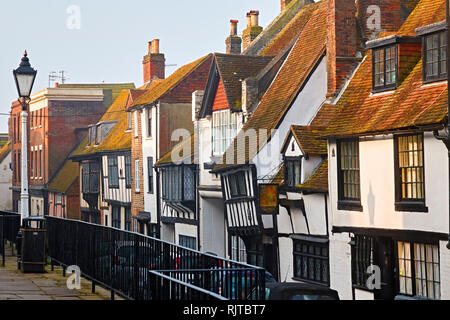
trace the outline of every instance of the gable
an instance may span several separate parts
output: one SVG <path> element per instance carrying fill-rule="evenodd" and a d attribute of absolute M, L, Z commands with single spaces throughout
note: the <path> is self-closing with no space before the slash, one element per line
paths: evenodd
<path fill-rule="evenodd" d="M 216 111 L 228 109 L 229 107 L 228 102 L 225 91 L 224 85 L 222 80 L 220 80 L 217 88 L 214 100 L 212 106 L 212 111 Z"/>

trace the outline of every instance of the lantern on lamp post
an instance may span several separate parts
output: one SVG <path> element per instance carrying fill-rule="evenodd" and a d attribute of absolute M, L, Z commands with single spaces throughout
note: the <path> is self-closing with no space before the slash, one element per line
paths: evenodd
<path fill-rule="evenodd" d="M 21 172 L 21 220 L 29 217 L 29 201 L 28 178 L 28 142 L 27 133 L 28 111 L 31 93 L 37 73 L 37 71 L 32 68 L 30 64 L 27 52 L 25 51 L 24 55 L 18 68 L 13 71 L 15 81 L 19 97 L 18 101 L 19 101 L 22 107 L 21 118 L 22 129 Z"/>

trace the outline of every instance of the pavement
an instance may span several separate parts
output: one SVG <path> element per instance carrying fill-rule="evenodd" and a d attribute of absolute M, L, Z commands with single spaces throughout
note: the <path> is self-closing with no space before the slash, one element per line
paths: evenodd
<path fill-rule="evenodd" d="M 96 285 L 96 292 L 92 294 L 92 283 L 83 278 L 81 280 L 81 290 L 69 290 L 66 285 L 69 274 L 64 278 L 62 268 L 54 266 L 54 271 L 51 271 L 50 266 L 46 266 L 46 273 L 42 274 L 24 274 L 17 269 L 17 257 L 12 255 L 12 248 L 6 248 L 6 260 L 5 267 L 1 267 L 1 255 L 0 258 L 0 300 L 110 300 L 111 296 L 111 292 Z M 116 294 L 115 300 L 122 300 Z"/>

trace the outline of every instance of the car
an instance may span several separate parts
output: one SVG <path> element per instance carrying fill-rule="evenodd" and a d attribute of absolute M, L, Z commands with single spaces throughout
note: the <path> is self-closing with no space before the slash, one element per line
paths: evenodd
<path fill-rule="evenodd" d="M 317 285 L 301 282 L 290 283 L 284 282 L 273 282 L 266 284 L 266 300 L 304 300 L 302 301 L 311 300 L 339 300 L 339 296 L 337 291 L 323 286 Z"/>

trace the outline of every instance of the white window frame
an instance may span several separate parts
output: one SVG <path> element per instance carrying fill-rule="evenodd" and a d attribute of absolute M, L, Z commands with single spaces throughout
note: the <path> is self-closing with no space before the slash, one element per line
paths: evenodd
<path fill-rule="evenodd" d="M 138 127 L 138 112 L 136 109 L 134 112 L 133 110 L 134 118 L 134 136 L 137 137 L 139 136 Z"/>
<path fill-rule="evenodd" d="M 135 192 L 138 193 L 140 192 L 140 159 L 135 159 Z"/>
<path fill-rule="evenodd" d="M 228 109 L 224 110 L 213 112 L 212 121 L 212 146 L 213 156 L 221 156 L 226 150 L 236 136 L 237 134 L 237 128 L 238 118 L 237 113 L 233 113 Z"/>

